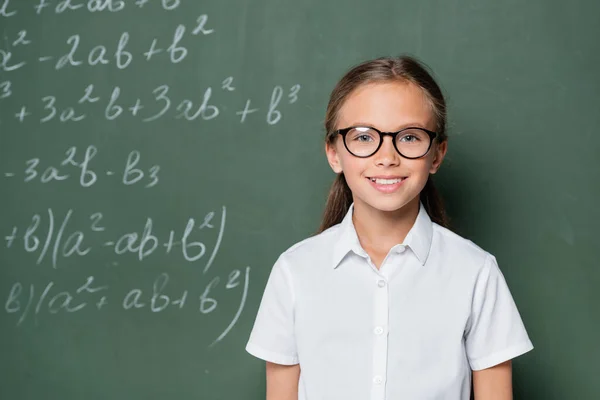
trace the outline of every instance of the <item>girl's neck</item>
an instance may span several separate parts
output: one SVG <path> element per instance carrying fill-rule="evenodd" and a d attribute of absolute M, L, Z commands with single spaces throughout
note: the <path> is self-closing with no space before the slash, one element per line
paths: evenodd
<path fill-rule="evenodd" d="M 390 212 L 378 210 L 361 202 L 354 202 L 354 211 L 352 218 L 355 229 L 361 245 L 369 254 L 373 253 L 386 255 L 392 247 L 398 244 L 403 243 L 408 233 L 413 226 L 418 215 L 420 204 L 418 196 L 399 210 Z"/>

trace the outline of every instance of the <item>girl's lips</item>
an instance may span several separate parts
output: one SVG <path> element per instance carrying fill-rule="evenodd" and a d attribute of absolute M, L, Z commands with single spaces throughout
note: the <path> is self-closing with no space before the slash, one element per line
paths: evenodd
<path fill-rule="evenodd" d="M 408 178 L 404 178 L 399 182 L 391 184 L 379 184 L 375 182 L 373 182 L 370 178 L 366 178 L 371 185 L 377 190 L 383 193 L 390 194 L 388 193 L 393 193 L 399 189 L 404 183 Z"/>

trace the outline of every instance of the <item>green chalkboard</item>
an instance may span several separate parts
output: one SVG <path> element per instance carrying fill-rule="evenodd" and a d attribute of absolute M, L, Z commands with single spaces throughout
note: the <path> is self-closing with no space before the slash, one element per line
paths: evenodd
<path fill-rule="evenodd" d="M 417 56 L 430 65 L 447 94 L 450 114 L 449 153 L 436 182 L 447 201 L 454 229 L 497 256 L 536 349 L 514 362 L 515 399 L 598 399 L 600 392 L 596 363 L 600 356 L 598 240 L 593 228 L 600 220 L 599 199 L 600 53 L 598 49 L 600 4 L 593 1 L 350 1 L 32 0 L 0 0 L 0 238 L 0 399 L 264 399 L 264 364 L 243 351 L 271 266 L 281 251 L 316 231 L 332 175 L 324 158 L 322 121 L 329 92 L 347 67 L 368 58 L 405 53 Z"/>

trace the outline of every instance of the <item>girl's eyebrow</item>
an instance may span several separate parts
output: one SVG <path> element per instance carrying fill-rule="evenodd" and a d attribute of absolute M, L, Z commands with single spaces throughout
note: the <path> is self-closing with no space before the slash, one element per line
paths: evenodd
<path fill-rule="evenodd" d="M 417 127 L 425 129 L 428 129 L 425 125 L 417 122 L 412 122 L 410 123 L 402 124 L 396 127 L 396 128 L 398 128 L 391 132 L 394 132 L 399 131 L 405 128 L 410 127 Z M 363 126 L 376 128 L 382 131 L 384 131 L 378 128 L 377 128 L 376 124 L 368 123 L 359 121 L 349 125 L 347 125 L 348 127 L 352 126 L 354 127 L 359 126 Z"/>

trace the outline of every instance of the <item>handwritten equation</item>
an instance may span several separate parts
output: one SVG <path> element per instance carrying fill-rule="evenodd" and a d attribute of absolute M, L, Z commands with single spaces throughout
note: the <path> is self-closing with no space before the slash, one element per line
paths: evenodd
<path fill-rule="evenodd" d="M 249 136 L 275 126 L 301 110 L 305 92 L 299 79 L 259 76 L 261 67 L 219 59 L 222 54 L 201 53 L 236 37 L 230 15 L 213 15 L 224 7 L 212 7 L 209 14 L 199 2 L 175 0 L 0 0 L 0 22 L 3 28 L 0 44 L 0 129 L 6 145 L 1 148 L 0 184 L 14 200 L 26 193 L 31 208 L 4 219 L 0 231 L 0 261 L 7 266 L 0 295 L 6 317 L 17 326 L 36 325 L 57 315 L 140 313 L 157 315 L 193 309 L 205 317 L 213 313 L 222 324 L 210 346 L 217 344 L 230 333 L 244 311 L 249 290 L 252 260 L 231 264 L 231 257 L 218 257 L 224 239 L 227 222 L 227 198 L 211 210 L 184 212 L 173 210 L 168 203 L 160 211 L 160 218 L 149 211 L 138 216 L 115 216 L 120 213 L 101 207 L 83 211 L 78 207 L 91 192 L 110 186 L 110 192 L 97 194 L 125 207 L 134 206 L 131 194 L 139 188 L 152 201 L 163 187 L 174 188 L 166 179 L 167 161 L 193 163 L 200 175 L 213 172 L 210 158 L 200 154 L 195 160 L 178 160 L 177 156 L 161 158 L 160 166 L 150 155 L 157 145 L 162 150 L 171 139 L 185 146 L 189 136 L 196 146 L 201 135 L 214 134 L 231 123 L 254 127 L 242 130 Z M 130 142 L 115 139 L 117 135 L 89 136 L 112 130 L 126 136 L 129 131 L 154 131 L 170 124 L 174 128 L 140 138 L 140 143 L 116 152 L 110 147 Z M 197 274 L 183 282 L 175 270 L 156 265 L 166 258 L 189 268 Z M 62 189 L 70 191 L 60 198 L 64 205 L 48 204 L 48 197 L 36 193 Z M 203 77 L 202 67 L 209 56 L 220 69 Z M 48 21 L 65 25 L 45 37 L 41 27 Z M 117 272 L 138 277 L 129 283 L 112 279 Z M 160 31 L 145 17 L 158 14 L 162 16 Z M 86 28 L 93 18 L 93 26 L 106 28 L 107 35 Z M 187 196 L 201 196 L 195 191 L 187 191 L 187 182 L 180 182 Z M 58 153 L 38 150 L 55 146 L 62 143 Z M 11 262 L 25 258 L 27 265 L 10 267 Z M 200 204 L 204 199 L 192 198 L 190 204 Z M 199 152 L 209 152 L 208 146 L 198 146 Z M 187 76 L 193 65 L 194 77 Z"/>
<path fill-rule="evenodd" d="M 101 12 L 116 12 L 123 11 L 128 6 L 134 5 L 141 9 L 152 0 L 56 0 L 38 0 L 37 4 L 29 4 L 35 11 L 38 16 L 45 12 L 52 12 L 55 14 L 61 14 L 66 12 L 80 10 L 92 13 Z M 23 2 L 18 0 L 0 0 L 0 17 L 14 17 L 18 12 L 17 6 L 22 6 Z M 177 9 L 181 4 L 181 0 L 160 0 L 158 1 L 152 1 L 152 3 L 161 5 L 163 10 L 170 11 Z"/>
<path fill-rule="evenodd" d="M 230 322 L 210 345 L 210 347 L 222 340 L 231 330 L 238 320 L 245 306 L 249 287 L 249 277 L 251 269 L 248 265 L 245 269 L 234 269 L 224 276 L 215 276 L 195 294 L 193 290 L 185 290 L 179 293 L 169 288 L 170 275 L 164 272 L 157 276 L 150 288 L 132 288 L 124 293 L 112 292 L 109 285 L 99 283 L 94 276 L 88 276 L 85 282 L 73 289 L 65 289 L 52 280 L 42 287 L 17 281 L 12 285 L 5 302 L 4 307 L 6 313 L 17 316 L 16 325 L 21 325 L 31 314 L 35 319 L 36 324 L 39 315 L 43 313 L 54 315 L 61 312 L 68 313 L 75 313 L 86 309 L 105 310 L 113 306 L 127 311 L 134 310 L 146 310 L 152 313 L 159 313 L 169 308 L 182 309 L 187 306 L 196 307 L 201 314 L 210 314 L 216 310 L 220 300 L 213 294 L 220 286 L 224 287 L 224 294 L 229 298 L 229 292 L 238 292 L 240 297 L 239 306 Z"/>
<path fill-rule="evenodd" d="M 94 84 L 90 84 L 83 90 L 80 98 L 72 100 L 72 105 L 61 105 L 61 100 L 52 95 L 41 97 L 35 106 L 43 109 L 43 113 L 37 116 L 31 111 L 32 105 L 18 105 L 12 117 L 20 123 L 34 118 L 41 124 L 56 121 L 63 123 L 84 121 L 88 116 L 90 109 L 86 105 L 97 103 L 101 106 L 91 111 L 101 112 L 104 118 L 109 121 L 114 121 L 127 114 L 145 123 L 155 121 L 171 113 L 172 118 L 190 121 L 202 120 L 207 121 L 217 118 L 222 112 L 224 106 L 213 103 L 212 99 L 214 91 L 212 87 L 205 88 L 201 96 L 195 99 L 187 98 L 174 100 L 171 94 L 169 85 L 160 85 L 151 90 L 148 94 L 152 99 L 145 105 L 139 97 L 131 104 L 124 104 L 121 99 L 122 93 L 120 86 L 113 87 L 111 93 L 104 98 L 96 95 Z M 297 84 L 285 89 L 281 86 L 276 86 L 272 89 L 270 97 L 262 102 L 264 108 L 253 107 L 251 99 L 246 99 L 245 103 L 235 113 L 240 123 L 244 123 L 249 115 L 263 111 L 265 120 L 268 125 L 276 125 L 282 118 L 283 114 L 281 107 L 286 104 L 290 105 L 297 102 L 301 86 Z M 11 81 L 2 81 L 0 85 L 0 100 L 8 98 L 12 95 L 13 87 Z M 226 77 L 220 85 L 220 89 L 225 92 L 235 92 L 234 77 Z"/>
<path fill-rule="evenodd" d="M 30 254 L 37 255 L 35 263 L 39 265 L 48 259 L 53 268 L 58 268 L 60 260 L 77 256 L 82 257 L 99 250 L 90 243 L 100 243 L 99 247 L 108 251 L 111 256 L 121 256 L 125 254 L 134 254 L 139 261 L 144 261 L 157 251 L 164 251 L 165 255 L 178 251 L 186 262 L 194 263 L 209 256 L 202 269 L 203 274 L 209 270 L 218 252 L 225 231 L 226 217 L 226 206 L 221 209 L 220 221 L 213 221 L 217 213 L 210 211 L 200 221 L 190 217 L 185 225 L 177 229 L 168 229 L 168 234 L 161 238 L 156 234 L 153 219 L 148 217 L 138 229 L 122 233 L 112 237 L 108 235 L 103 213 L 97 212 L 88 216 L 89 225 L 84 229 L 71 230 L 69 224 L 73 218 L 74 210 L 70 209 L 59 219 L 52 208 L 48 208 L 46 215 L 34 214 L 28 226 L 13 226 L 4 238 L 6 249 L 21 249 Z M 210 254 L 205 243 L 198 238 L 203 232 L 217 230 L 216 243 Z M 114 260 L 111 265 L 119 265 Z"/>
<path fill-rule="evenodd" d="M 228 100 L 226 96 L 216 96 L 217 91 L 228 93 L 237 91 L 233 76 L 224 76 L 222 82 L 199 88 L 192 88 L 193 94 L 173 94 L 170 83 L 158 84 L 147 93 L 127 93 L 127 89 L 115 85 L 109 94 L 97 95 L 94 82 L 89 84 L 78 99 L 64 99 L 50 93 L 29 104 L 17 104 L 1 108 L 10 111 L 10 115 L 0 115 L 0 119 L 12 118 L 21 123 L 34 120 L 41 124 L 52 121 L 65 122 L 79 122 L 85 120 L 89 114 L 97 115 L 101 112 L 105 119 L 113 121 L 127 114 L 144 122 L 151 122 L 167 116 L 190 121 L 215 119 L 226 109 L 235 109 L 233 117 L 244 123 L 250 114 L 260 113 L 268 125 L 275 125 L 282 119 L 284 108 L 298 101 L 301 84 L 283 85 L 274 85 L 269 98 L 256 99 L 250 96 Z M 182 63 L 193 51 L 185 46 L 193 37 L 213 35 L 217 30 L 209 24 L 208 14 L 200 14 L 187 24 L 177 24 L 168 40 L 155 37 L 138 38 L 149 42 L 143 51 L 136 53 L 131 47 L 139 48 L 139 42 L 131 45 L 135 40 L 129 32 L 123 30 L 117 42 L 111 45 L 88 43 L 81 34 L 74 34 L 64 39 L 64 49 L 58 54 L 35 54 L 26 50 L 37 40 L 31 37 L 25 28 L 6 35 L 4 48 L 0 48 L 0 72 L 13 73 L 36 63 L 51 64 L 55 71 L 71 68 L 114 66 L 119 70 L 136 67 L 135 62 L 138 58 L 147 63 L 164 56 L 174 65 Z M 58 15 L 68 11 L 86 10 L 91 13 L 103 11 L 116 12 L 124 10 L 132 2 L 100 0 L 54 2 L 42 0 L 34 8 L 37 15 L 43 14 L 45 9 L 53 9 Z M 12 79 L 5 79 L 0 82 L 0 100 L 10 99 L 17 86 Z M 19 11 L 11 0 L 4 0 L 0 9 L 0 18 L 14 17 Z M 159 4 L 168 12 L 180 7 L 180 1 L 164 1 Z M 143 7 L 149 1 L 135 1 L 136 7 Z M 133 99 L 124 104 L 121 99 L 124 95 Z M 91 103 L 98 103 L 96 108 L 84 107 Z M 227 102 L 236 101 L 235 105 L 228 107 Z M 41 105 L 43 113 L 34 113 Z M 53 47 L 44 45 L 44 49 Z"/>
<path fill-rule="evenodd" d="M 127 49 L 130 41 L 130 34 L 124 31 L 115 45 L 114 53 L 105 45 L 97 45 L 87 51 L 80 50 L 81 34 L 75 34 L 68 37 L 65 42 L 67 49 L 65 53 L 57 56 L 49 55 L 39 55 L 34 62 L 52 64 L 56 71 L 68 67 L 77 67 L 88 66 L 92 67 L 108 65 L 112 63 L 119 69 L 125 69 L 130 66 L 134 60 L 134 54 Z M 165 53 L 172 64 L 177 64 L 185 60 L 189 53 L 188 49 L 180 43 L 188 31 L 185 25 L 179 24 L 174 31 L 172 41 L 166 48 L 159 48 L 159 39 L 153 38 L 148 50 L 140 54 L 147 61 L 151 61 L 158 54 Z M 33 62 L 24 60 L 16 61 L 13 51 L 16 47 L 32 45 L 33 41 L 29 38 L 27 30 L 20 30 L 13 39 L 9 39 L 9 50 L 4 49 L 0 50 L 0 67 L 5 72 L 13 72 L 25 67 Z M 215 31 L 204 28 L 208 18 L 205 13 L 196 19 L 195 26 L 188 34 L 195 35 L 208 35 Z"/>
<path fill-rule="evenodd" d="M 92 162 L 99 152 L 95 146 L 91 145 L 83 151 L 79 150 L 74 146 L 69 148 L 65 153 L 65 158 L 52 165 L 48 165 L 39 158 L 31 158 L 24 162 L 23 170 L 19 173 L 7 171 L 3 173 L 5 178 L 18 178 L 22 176 L 24 182 L 36 182 L 44 184 L 55 182 L 66 181 L 70 179 L 78 179 L 80 186 L 86 188 L 90 187 L 98 182 L 99 176 L 109 176 L 119 175 L 123 185 L 129 186 L 139 184 L 146 188 L 151 188 L 157 185 L 159 181 L 160 165 L 152 165 L 145 169 L 140 168 L 141 153 L 137 150 L 131 151 L 124 162 L 122 170 L 117 173 L 112 170 L 106 170 L 101 174 L 93 169 Z M 82 153 L 82 156 L 77 156 Z"/>

